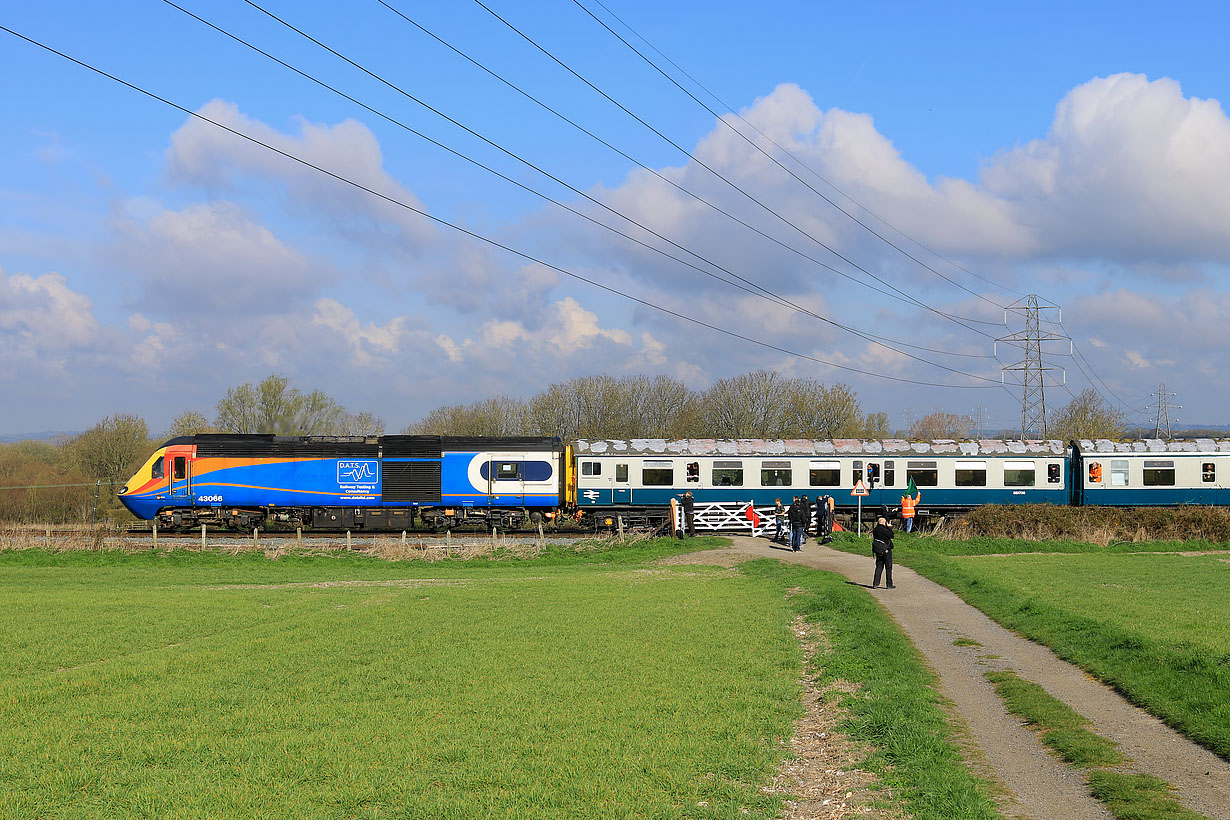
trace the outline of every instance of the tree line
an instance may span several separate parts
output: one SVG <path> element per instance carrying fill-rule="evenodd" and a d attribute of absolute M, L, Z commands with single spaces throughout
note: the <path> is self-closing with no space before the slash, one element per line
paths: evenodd
<path fill-rule="evenodd" d="M 937 411 L 919 419 L 907 430 L 891 430 L 887 412 L 864 412 L 856 393 L 845 383 L 824 384 L 814 379 L 785 377 L 773 371 L 759 370 L 715 382 L 700 392 L 669 376 L 584 376 L 556 383 L 528 398 L 500 396 L 471 403 L 438 407 L 402 431 L 408 434 L 480 436 L 558 436 L 564 439 L 699 438 L 829 439 L 852 438 L 966 439 L 975 427 L 970 416 Z M 53 442 L 27 441 L 0 445 L 0 521 L 50 523 L 87 522 L 97 513 L 98 517 L 126 517 L 114 494 L 163 441 L 176 436 L 213 432 L 249 434 L 367 436 L 385 433 L 385 421 L 366 411 L 352 413 L 322 390 L 302 391 L 283 376 L 274 373 L 260 382 L 233 386 L 216 402 L 212 419 L 195 409 L 179 414 L 165 432 L 153 437 L 141 416 L 120 413 L 107 416 L 82 434 Z M 1061 440 L 1124 437 L 1123 415 L 1106 406 L 1095 391 L 1087 390 L 1050 416 L 1047 437 Z"/>

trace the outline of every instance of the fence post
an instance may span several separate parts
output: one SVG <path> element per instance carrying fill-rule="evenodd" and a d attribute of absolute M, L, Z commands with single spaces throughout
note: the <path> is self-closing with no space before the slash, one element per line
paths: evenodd
<path fill-rule="evenodd" d="M 352 549 L 351 538 L 351 532 L 348 528 L 346 531 L 346 546 L 348 551 Z"/>
<path fill-rule="evenodd" d="M 100 490 L 101 480 L 97 480 L 96 485 L 91 521 L 91 527 L 95 526 L 96 522 L 96 516 Z"/>
<path fill-rule="evenodd" d="M 407 543 L 407 532 L 403 529 L 401 532 L 401 545 L 403 550 L 405 550 Z"/>
<path fill-rule="evenodd" d="M 619 539 L 622 543 L 625 537 L 624 528 L 624 523 L 622 515 L 617 516 L 618 534 Z"/>
<path fill-rule="evenodd" d="M 302 527 L 297 527 L 296 532 L 297 548 L 302 549 Z"/>
<path fill-rule="evenodd" d="M 201 551 L 205 551 L 207 548 L 207 532 L 206 530 L 207 526 L 204 522 L 201 525 Z"/>
<path fill-rule="evenodd" d="M 156 518 L 152 525 L 153 549 L 157 549 L 158 530 L 158 526 Z"/>
<path fill-rule="evenodd" d="M 538 523 L 538 535 L 539 547 L 542 548 L 545 546 L 544 541 L 545 540 L 543 526 L 541 519 Z"/>
<path fill-rule="evenodd" d="M 254 548 L 258 545 L 258 528 L 254 526 L 253 531 L 253 536 Z"/>
<path fill-rule="evenodd" d="M 45 548 L 49 549 L 50 545 L 51 528 L 48 526 L 45 533 Z"/>

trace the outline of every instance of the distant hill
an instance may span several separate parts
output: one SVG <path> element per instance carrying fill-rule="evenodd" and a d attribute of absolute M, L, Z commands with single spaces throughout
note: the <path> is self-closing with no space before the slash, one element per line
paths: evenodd
<path fill-rule="evenodd" d="M 61 437 L 70 437 L 79 435 L 80 431 L 46 431 L 41 432 L 22 434 L 0 434 L 0 443 L 9 443 L 32 440 L 35 441 L 52 441 Z"/>

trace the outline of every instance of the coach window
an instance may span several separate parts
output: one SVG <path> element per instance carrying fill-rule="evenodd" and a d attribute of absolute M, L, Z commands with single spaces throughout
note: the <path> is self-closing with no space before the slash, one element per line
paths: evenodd
<path fill-rule="evenodd" d="M 893 487 L 895 484 L 895 472 L 894 461 L 890 460 L 884 462 L 884 475 L 883 486 L 888 487 Z"/>
<path fill-rule="evenodd" d="M 809 485 L 815 487 L 835 487 L 840 486 L 840 461 L 810 461 L 809 466 Z"/>
<path fill-rule="evenodd" d="M 1202 482 L 1207 483 L 1211 483 L 1215 482 L 1216 471 L 1215 467 L 1215 463 L 1210 462 L 1202 463 Z"/>
<path fill-rule="evenodd" d="M 860 460 L 856 460 L 852 462 L 852 475 L 851 486 L 855 486 L 859 481 L 863 479 L 863 462 Z"/>
<path fill-rule="evenodd" d="M 1175 470 L 1174 461 L 1153 461 L 1148 460 L 1144 461 L 1143 480 L 1144 486 L 1175 486 Z"/>
<path fill-rule="evenodd" d="M 917 487 L 931 487 L 938 486 L 938 467 L 936 461 L 907 461 L 907 479 L 913 479 Z"/>
<path fill-rule="evenodd" d="M 151 468 L 151 479 L 160 479 L 164 477 L 164 459 L 160 456 L 153 464 Z"/>
<path fill-rule="evenodd" d="M 673 471 L 673 463 L 669 461 L 651 461 L 647 460 L 642 463 L 642 482 L 644 486 L 670 486 L 674 484 Z"/>
<path fill-rule="evenodd" d="M 686 464 L 686 482 L 699 482 L 700 466 L 698 462 L 692 462 Z"/>
<path fill-rule="evenodd" d="M 1089 478 L 1089 482 L 1093 484 L 1101 484 L 1103 479 L 1101 462 L 1090 462 L 1088 470 Z"/>
<path fill-rule="evenodd" d="M 734 486 L 739 487 L 743 486 L 743 469 L 741 461 L 716 461 L 713 463 L 712 480 L 713 486 Z"/>
<path fill-rule="evenodd" d="M 1112 487 L 1126 487 L 1129 483 L 1129 469 L 1127 460 L 1112 460 L 1110 470 L 1110 483 Z"/>
<path fill-rule="evenodd" d="M 175 457 L 173 461 L 173 478 L 178 480 L 186 478 L 186 457 Z"/>
<path fill-rule="evenodd" d="M 582 462 L 582 476 L 600 476 L 602 472 L 602 466 L 601 462 Z"/>
<path fill-rule="evenodd" d="M 625 463 L 617 463 L 615 469 L 615 481 L 625 483 L 629 481 L 629 466 Z"/>
<path fill-rule="evenodd" d="M 519 464 L 515 462 L 499 462 L 497 468 L 497 480 L 517 480 L 520 476 Z"/>
<path fill-rule="evenodd" d="M 1057 463 L 1052 463 L 1047 465 L 1048 484 L 1060 484 L 1062 480 L 1062 465 Z"/>
<path fill-rule="evenodd" d="M 957 460 L 955 464 L 955 483 L 957 487 L 985 487 L 987 483 L 987 466 L 985 461 L 975 461 Z"/>
<path fill-rule="evenodd" d="M 1035 464 L 1031 461 L 1006 461 L 1004 465 L 1004 487 L 1031 487 L 1035 485 Z"/>
<path fill-rule="evenodd" d="M 792 474 L 790 461 L 764 461 L 761 465 L 761 486 L 769 487 L 778 486 L 792 486 Z"/>

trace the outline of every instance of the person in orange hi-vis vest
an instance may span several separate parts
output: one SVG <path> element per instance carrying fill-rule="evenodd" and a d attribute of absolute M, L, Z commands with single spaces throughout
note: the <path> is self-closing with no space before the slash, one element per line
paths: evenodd
<path fill-rule="evenodd" d="M 906 494 L 901 497 L 901 515 L 905 524 L 905 532 L 911 532 L 914 522 L 916 507 L 921 498 L 921 492 L 915 488 L 917 494 L 913 496 Z"/>

